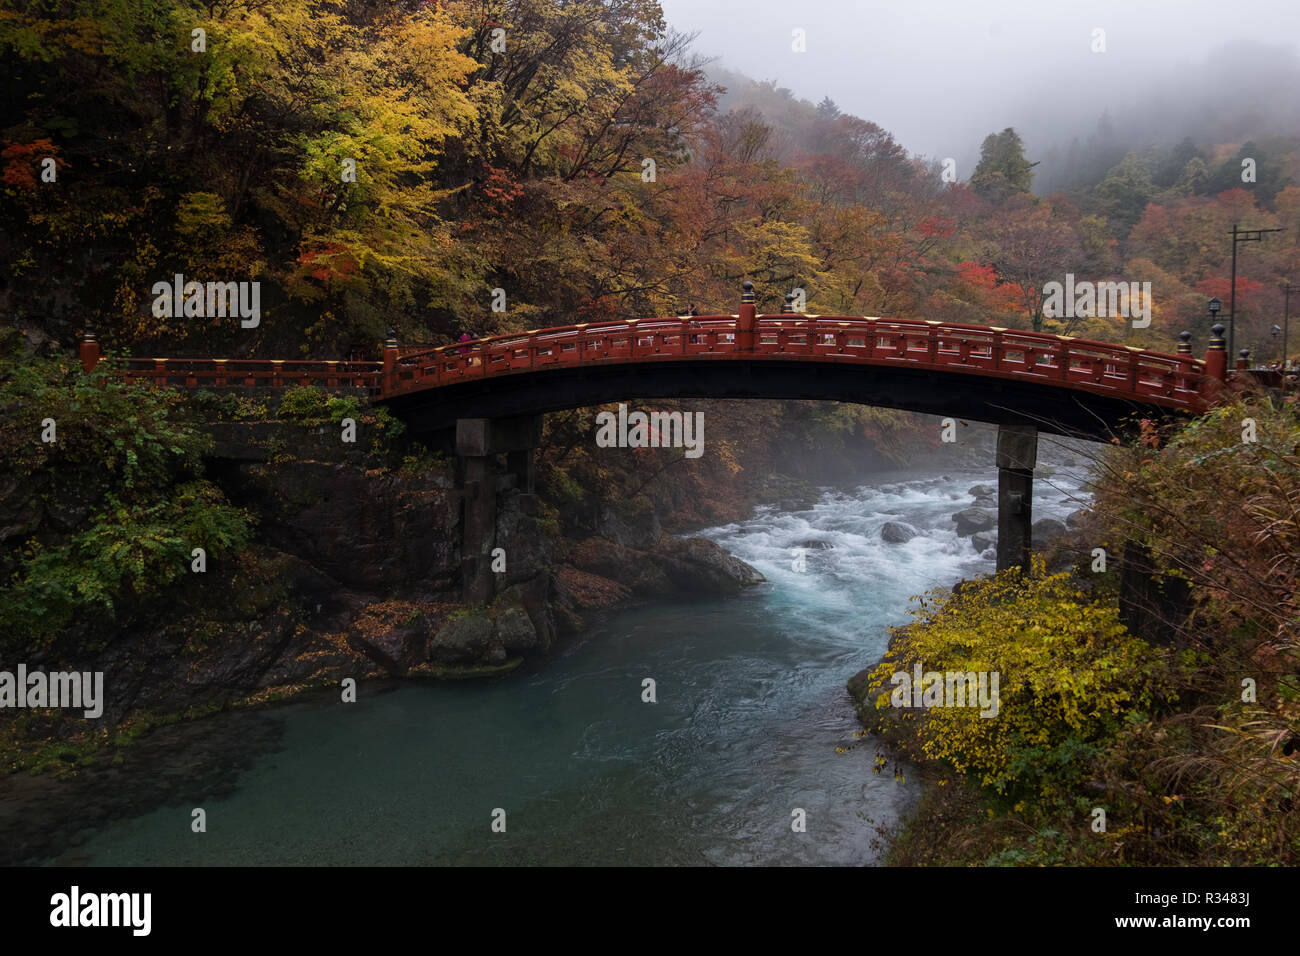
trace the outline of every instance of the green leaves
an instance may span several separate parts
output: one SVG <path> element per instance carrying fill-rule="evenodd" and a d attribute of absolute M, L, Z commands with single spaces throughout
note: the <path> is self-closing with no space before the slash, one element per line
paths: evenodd
<path fill-rule="evenodd" d="M 2 555 L 7 586 L 0 590 L 0 634 L 6 648 L 48 644 L 79 623 L 119 616 L 125 607 L 160 598 L 189 568 L 190 550 L 202 546 L 211 555 L 234 555 L 247 544 L 252 530 L 249 515 L 228 505 L 220 490 L 201 478 L 201 457 L 212 441 L 189 423 L 180 394 L 125 384 L 104 369 L 86 377 L 67 360 L 39 359 L 22 363 L 0 362 L 0 448 L 4 453 L 4 476 L 17 487 L 42 488 L 46 512 L 58 515 L 58 525 L 74 524 L 61 532 L 48 518 L 34 529 L 38 535 L 32 547 Z M 58 441 L 48 446 L 36 442 L 32 423 L 51 416 L 58 422 Z"/>

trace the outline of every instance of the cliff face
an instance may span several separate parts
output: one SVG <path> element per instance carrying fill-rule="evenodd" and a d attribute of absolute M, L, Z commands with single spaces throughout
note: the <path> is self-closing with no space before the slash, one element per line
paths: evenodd
<path fill-rule="evenodd" d="M 231 566 L 212 560 L 206 574 L 190 576 L 170 609 L 137 617 L 110 636 L 92 666 L 105 671 L 106 717 L 115 722 L 135 710 L 169 713 L 354 678 L 406 672 L 429 659 L 428 644 L 457 601 L 459 496 L 447 466 L 402 473 L 375 466 L 364 451 L 343 447 L 332 430 L 280 423 L 217 425 L 218 456 L 209 463 L 209 475 L 235 503 L 252 511 L 258 527 L 257 544 Z"/>
<path fill-rule="evenodd" d="M 364 449 L 339 442 L 336 426 L 307 426 L 279 423 L 213 425 L 218 448 L 211 475 L 233 500 L 258 514 L 259 534 L 283 591 L 283 605 L 295 623 L 261 659 L 246 662 L 252 681 L 233 675 L 240 690 L 253 693 L 275 687 L 381 675 L 472 676 L 514 667 L 529 653 L 547 648 L 555 633 L 550 611 L 550 545 L 537 523 L 536 498 L 508 488 L 499 495 L 497 543 L 510 558 L 497 580 L 497 596 L 489 607 L 471 610 L 460 606 L 460 527 L 462 499 L 450 461 L 421 462 L 395 471 L 385 467 Z"/>
<path fill-rule="evenodd" d="M 664 534 L 653 512 L 603 515 L 594 534 L 580 541 L 553 540 L 541 526 L 538 497 L 508 487 L 498 495 L 496 542 L 506 562 L 496 576 L 496 596 L 487 607 L 467 608 L 460 603 L 462 497 L 450 462 L 440 459 L 392 471 L 361 446 L 342 444 L 336 427 L 267 422 L 213 424 L 217 447 L 208 474 L 232 500 L 256 515 L 259 545 L 236 568 L 215 568 L 186 586 L 187 610 L 139 621 L 107 643 L 96 664 L 112 689 L 105 715 L 115 722 L 136 709 L 170 712 L 340 682 L 345 677 L 409 676 L 468 677 L 502 672 L 549 648 L 557 637 L 586 627 L 585 613 L 635 600 L 689 593 L 734 593 L 763 576 L 705 539 L 677 539 Z"/>

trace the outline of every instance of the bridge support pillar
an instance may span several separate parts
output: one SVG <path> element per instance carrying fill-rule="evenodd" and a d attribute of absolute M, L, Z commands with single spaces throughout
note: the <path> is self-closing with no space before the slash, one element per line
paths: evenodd
<path fill-rule="evenodd" d="M 1036 463 L 1037 441 L 1037 428 L 1031 425 L 999 425 L 997 449 L 998 487 L 998 537 L 996 559 L 998 572 L 1018 565 L 1024 574 L 1029 572 L 1032 541 L 1032 511 L 1033 473 Z"/>
<path fill-rule="evenodd" d="M 498 478 L 498 456 L 506 454 L 509 474 L 514 480 L 514 486 L 527 494 L 532 494 L 535 486 L 533 450 L 540 444 L 542 419 L 540 415 L 503 419 L 458 419 L 456 427 L 456 449 L 462 485 L 464 508 L 462 518 L 461 567 L 463 600 L 470 605 L 489 604 L 495 593 L 495 576 L 491 569 L 496 533 Z"/>
<path fill-rule="evenodd" d="M 491 552 L 495 543 L 496 501 L 495 458 L 491 456 L 464 456 L 463 461 L 463 511 L 461 563 L 463 601 L 471 605 L 488 604 L 493 597 L 494 583 L 491 568 Z"/>

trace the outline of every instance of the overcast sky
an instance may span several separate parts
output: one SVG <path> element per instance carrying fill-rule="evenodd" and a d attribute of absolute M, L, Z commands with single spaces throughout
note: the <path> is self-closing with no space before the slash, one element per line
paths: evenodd
<path fill-rule="evenodd" d="M 1202 97 L 1271 117 L 1271 124 L 1293 134 L 1299 132 L 1300 0 L 874 0 L 660 0 L 670 27 L 698 34 L 695 51 L 759 80 L 772 80 L 815 103 L 828 94 L 841 109 L 880 124 L 913 153 L 970 160 L 986 133 L 1014 125 L 1032 148 L 1089 134 L 1104 110 L 1139 127 L 1188 110 Z M 792 52 L 792 30 L 805 29 L 807 53 Z M 1105 30 L 1105 53 L 1092 53 L 1094 28 Z M 1147 116 L 1132 120 L 1136 104 Z"/>

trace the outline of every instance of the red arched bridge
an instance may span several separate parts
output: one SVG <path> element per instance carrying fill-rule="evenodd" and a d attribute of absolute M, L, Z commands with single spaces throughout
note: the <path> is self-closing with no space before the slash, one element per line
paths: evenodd
<path fill-rule="evenodd" d="M 436 347 L 389 347 L 377 383 L 378 396 L 409 420 L 424 420 L 431 427 L 471 413 L 491 417 L 558 410 L 628 398 L 732 397 L 803 398 L 847 401 L 990 421 L 1033 420 L 1045 429 L 1099 435 L 1138 411 L 1199 413 L 1207 406 L 1205 363 L 1186 352 L 1174 355 L 1064 336 L 934 321 L 782 313 L 747 317 L 738 315 L 706 315 L 577 324 Z"/>
<path fill-rule="evenodd" d="M 1204 360 L 1194 358 L 1185 332 L 1176 355 L 1059 335 L 938 321 L 793 313 L 757 314 L 752 284 L 747 281 L 739 312 L 574 324 L 438 346 L 400 346 L 391 332 L 381 362 L 319 362 L 219 359 L 129 359 L 123 374 L 160 385 L 211 387 L 319 385 L 367 387 L 374 400 L 389 405 L 416 435 L 454 431 L 465 497 L 463 548 L 467 599 L 487 600 L 494 586 L 488 567 L 495 525 L 495 494 L 501 477 L 528 493 L 532 492 L 532 451 L 540 441 L 542 413 L 629 399 L 708 397 L 817 399 L 863 403 L 999 424 L 999 567 L 1028 563 L 1033 473 L 1038 430 L 1104 439 L 1138 417 L 1203 412 L 1229 377 L 1221 326 L 1216 326 Z M 88 331 L 80 351 L 87 371 L 99 358 L 99 346 Z M 497 476 L 500 454 L 507 454 L 509 475 Z"/>
<path fill-rule="evenodd" d="M 1044 430 L 1101 437 L 1136 413 L 1199 413 L 1209 406 L 1216 386 L 1228 377 L 1221 338 L 1212 339 L 1205 361 L 1193 357 L 1185 339 L 1177 355 L 1060 335 L 938 321 L 793 313 L 757 314 L 748 290 L 739 313 L 582 323 L 437 346 L 400 345 L 390 335 L 382 362 L 289 361 L 260 359 L 128 359 L 125 375 L 163 385 L 202 387 L 322 385 L 365 387 L 421 432 L 445 428 L 466 417 L 501 418 L 633 398 L 728 397 L 803 398 L 857 402 L 999 423 L 1032 423 Z M 87 369 L 98 359 L 98 345 L 89 334 L 81 349 Z"/>

